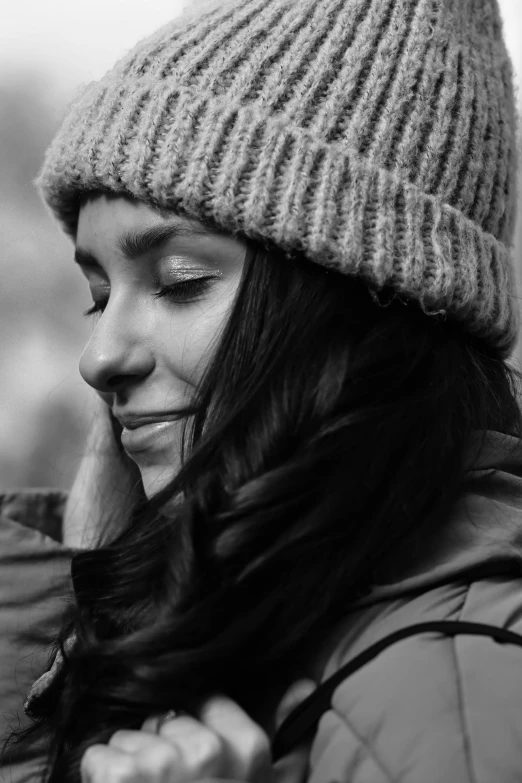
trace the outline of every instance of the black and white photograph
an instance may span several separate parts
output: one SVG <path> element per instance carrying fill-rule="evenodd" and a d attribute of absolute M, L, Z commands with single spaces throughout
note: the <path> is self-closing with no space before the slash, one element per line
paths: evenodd
<path fill-rule="evenodd" d="M 21 0 L 3 7 L 0 47 L 0 783 L 522 783 L 522 5 L 522 0 L 61 0 Z"/>

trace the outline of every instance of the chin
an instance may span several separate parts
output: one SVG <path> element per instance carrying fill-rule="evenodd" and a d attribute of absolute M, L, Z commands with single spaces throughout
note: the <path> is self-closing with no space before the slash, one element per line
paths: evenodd
<path fill-rule="evenodd" d="M 169 474 L 166 478 L 164 474 L 156 476 L 152 476 L 142 474 L 142 482 L 147 499 L 151 499 L 155 494 L 166 486 L 174 476 L 174 473 Z"/>
<path fill-rule="evenodd" d="M 160 465 L 138 465 L 145 494 L 148 499 L 166 486 L 175 476 L 177 467 L 167 461 Z"/>

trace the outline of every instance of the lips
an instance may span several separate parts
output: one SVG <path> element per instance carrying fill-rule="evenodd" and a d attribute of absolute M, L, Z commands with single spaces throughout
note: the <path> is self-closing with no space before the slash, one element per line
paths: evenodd
<path fill-rule="evenodd" d="M 171 449 L 175 443 L 174 436 L 177 423 L 184 417 L 179 413 L 160 414 L 152 413 L 150 414 L 114 414 L 122 426 L 121 443 L 126 452 L 133 453 L 148 451 L 163 451 Z"/>
<path fill-rule="evenodd" d="M 133 429 L 122 428 L 121 441 L 124 450 L 130 453 L 134 453 L 148 451 L 167 451 L 172 449 L 175 443 L 175 432 L 180 416 L 176 419 L 158 421 L 138 426 Z"/>
<path fill-rule="evenodd" d="M 114 414 L 120 423 L 122 427 L 129 430 L 133 430 L 147 425 L 170 421 L 175 421 L 181 419 L 181 414 L 179 413 L 173 412 L 168 414 L 161 414 L 157 413 L 147 414 Z"/>

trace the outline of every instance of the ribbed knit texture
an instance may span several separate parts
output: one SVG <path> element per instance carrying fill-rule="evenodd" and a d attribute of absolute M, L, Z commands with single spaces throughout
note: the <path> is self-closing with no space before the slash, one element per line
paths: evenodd
<path fill-rule="evenodd" d="M 225 229 L 274 243 L 287 251 L 298 250 L 317 263 L 363 279 L 376 291 L 389 286 L 404 298 L 414 300 L 428 313 L 443 312 L 508 356 L 517 337 L 518 313 L 513 270 L 513 245 L 516 211 L 516 119 L 512 65 L 504 43 L 497 0 L 231 0 L 198 5 L 137 45 L 104 78 L 83 88 L 70 106 L 62 126 L 47 153 L 37 184 L 48 204 L 73 239 L 77 228 L 79 193 L 101 189 L 124 194 L 197 218 L 209 218 Z"/>

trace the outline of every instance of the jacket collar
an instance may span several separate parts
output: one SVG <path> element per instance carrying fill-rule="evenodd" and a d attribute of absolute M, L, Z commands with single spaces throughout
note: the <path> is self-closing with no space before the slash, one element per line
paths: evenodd
<path fill-rule="evenodd" d="M 471 441 L 468 459 L 468 487 L 454 506 L 450 516 L 442 531 L 436 533 L 406 572 L 402 571 L 400 580 L 385 584 L 375 584 L 368 594 L 346 606 L 346 614 L 312 657 L 304 673 L 319 682 L 332 674 L 347 660 L 384 635 L 396 629 L 396 623 L 403 626 L 419 620 L 405 618 L 404 605 L 410 606 L 410 600 L 442 584 L 458 580 L 462 572 L 485 566 L 492 561 L 507 559 L 518 561 L 518 566 L 522 571 L 522 439 L 492 431 L 477 431 Z"/>
<path fill-rule="evenodd" d="M 494 431 L 477 431 L 471 443 L 468 457 L 470 486 L 455 505 L 443 532 L 432 542 L 400 580 L 392 583 L 375 585 L 366 596 L 350 604 L 351 610 L 385 600 L 394 599 L 421 588 L 428 588 L 474 566 L 504 557 L 514 558 L 522 564 L 522 439 Z"/>

